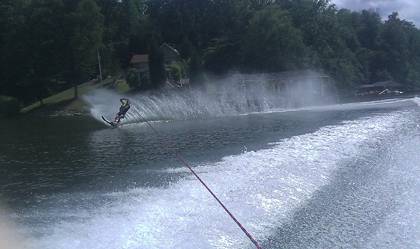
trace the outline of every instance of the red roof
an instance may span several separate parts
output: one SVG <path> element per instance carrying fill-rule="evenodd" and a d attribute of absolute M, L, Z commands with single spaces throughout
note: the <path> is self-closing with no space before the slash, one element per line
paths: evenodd
<path fill-rule="evenodd" d="M 133 55 L 130 61 L 130 64 L 147 63 L 149 62 L 149 56 L 146 54 L 137 54 Z"/>

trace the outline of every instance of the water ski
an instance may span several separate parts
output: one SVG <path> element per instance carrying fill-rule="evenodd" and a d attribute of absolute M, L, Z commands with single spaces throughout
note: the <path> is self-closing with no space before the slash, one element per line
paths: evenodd
<path fill-rule="evenodd" d="M 101 116 L 104 121 L 112 127 L 116 128 L 117 127 L 120 125 L 118 124 L 108 120 L 103 116 Z"/>

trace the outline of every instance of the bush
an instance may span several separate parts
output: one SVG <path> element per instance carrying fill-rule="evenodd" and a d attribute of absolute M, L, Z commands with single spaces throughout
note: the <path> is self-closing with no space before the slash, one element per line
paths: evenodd
<path fill-rule="evenodd" d="M 127 75 L 126 83 L 131 87 L 130 88 L 134 89 L 138 89 L 140 87 L 141 83 L 141 80 L 140 82 L 137 70 L 133 69 L 129 69 Z"/>
<path fill-rule="evenodd" d="M 175 80 L 173 81 L 179 82 L 183 76 L 183 74 L 182 65 L 181 65 L 177 63 L 172 63 L 169 67 L 170 79 Z"/>
<path fill-rule="evenodd" d="M 0 94 L 0 116 L 10 116 L 17 115 L 20 111 L 20 104 L 18 100 L 16 98 L 7 96 L 1 96 Z"/>

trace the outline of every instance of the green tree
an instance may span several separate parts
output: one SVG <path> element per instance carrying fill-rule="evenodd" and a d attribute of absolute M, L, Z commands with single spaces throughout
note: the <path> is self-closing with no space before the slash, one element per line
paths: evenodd
<path fill-rule="evenodd" d="M 193 49 L 191 57 L 189 61 L 189 75 L 191 84 L 195 85 L 196 84 L 202 83 L 204 81 L 203 70 L 203 61 L 201 56 L 197 50 L 198 49 Z"/>
<path fill-rule="evenodd" d="M 0 2 L 0 30 L 3 32 L 0 32 L 0 94 L 10 95 L 17 97 L 21 100 L 25 99 L 22 88 L 25 77 L 25 71 L 26 73 L 25 65 L 22 64 L 23 58 L 26 58 L 24 31 L 24 25 L 26 21 L 26 15 L 25 10 L 27 7 L 26 1 L 22 0 L 5 0 Z"/>
<path fill-rule="evenodd" d="M 75 97 L 77 97 L 77 84 L 81 81 L 89 78 L 97 72 L 97 51 L 102 46 L 103 24 L 103 17 L 98 6 L 94 0 L 81 0 L 79 3 L 75 12 L 72 16 L 72 20 L 74 23 L 74 30 L 70 42 L 72 54 L 71 53 L 72 58 L 70 66 L 72 70 L 70 70 L 73 76 L 73 83 L 75 87 Z"/>
<path fill-rule="evenodd" d="M 62 49 L 67 42 L 63 39 L 64 35 L 62 27 L 64 12 L 64 6 L 62 0 L 33 0 L 27 10 L 27 19 L 24 27 L 24 31 L 25 45 L 24 43 L 25 52 L 29 55 L 23 65 L 25 69 L 25 74 L 26 78 L 23 82 L 28 90 L 42 103 L 42 98 L 48 96 L 51 88 L 54 88 L 53 82 L 57 82 L 60 77 L 61 67 L 61 59 Z"/>
<path fill-rule="evenodd" d="M 410 51 L 409 50 L 409 37 L 410 29 L 414 28 L 413 25 L 407 22 L 400 20 L 397 13 L 395 12 L 390 15 L 387 21 L 385 22 L 383 32 L 381 33 L 382 43 L 382 48 L 386 53 L 385 60 L 385 64 L 387 71 L 391 73 L 392 77 L 397 80 L 404 82 L 408 76 L 409 58 Z"/>
<path fill-rule="evenodd" d="M 401 19 L 395 12 L 384 23 L 377 12 L 364 10 L 359 12 L 343 9 L 339 10 L 328 0 L 228 0 L 67 0 L 2 0 L 0 4 L 0 79 L 0 94 L 18 97 L 20 101 L 31 102 L 63 88 L 63 81 L 74 85 L 97 74 L 97 49 L 101 52 L 105 72 L 109 73 L 128 68 L 131 54 L 146 53 L 150 54 L 150 71 L 154 88 L 163 83 L 166 75 L 161 53 L 158 46 L 162 42 L 167 42 L 179 49 L 182 59 L 188 62 L 188 72 L 193 84 L 204 80 L 203 71 L 220 74 L 235 70 L 246 72 L 273 72 L 285 70 L 309 68 L 329 73 L 344 89 L 358 84 L 387 79 L 394 79 L 408 86 L 420 85 L 420 31 L 413 24 Z"/>
<path fill-rule="evenodd" d="M 303 55 L 304 47 L 300 31 L 294 27 L 288 15 L 288 13 L 277 7 L 261 9 L 254 14 L 249 23 L 248 29 L 243 40 L 243 51 L 244 56 L 243 63 L 245 67 L 251 70 L 266 71 L 277 71 L 293 69 L 301 65 L 301 56 Z"/>
<path fill-rule="evenodd" d="M 102 61 L 103 71 L 105 75 L 118 73 L 127 63 L 127 59 L 129 39 L 128 28 L 125 24 L 127 19 L 123 3 L 115 0 L 96 0 L 97 3 L 101 10 L 102 15 L 104 16 L 103 45 L 100 50 Z"/>
<path fill-rule="evenodd" d="M 151 87 L 153 88 L 157 88 L 165 83 L 166 78 L 166 74 L 164 62 L 164 56 L 157 42 L 153 42 L 151 46 L 149 60 L 150 77 L 151 83 Z"/>

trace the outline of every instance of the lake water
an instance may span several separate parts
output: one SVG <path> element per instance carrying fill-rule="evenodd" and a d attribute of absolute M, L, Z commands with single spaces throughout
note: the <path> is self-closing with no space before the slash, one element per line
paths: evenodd
<path fill-rule="evenodd" d="M 87 248 L 161 249 L 254 248 L 249 240 L 202 186 L 173 156 L 180 152 L 192 165 L 196 171 L 261 244 L 265 248 L 420 248 L 420 109 L 417 104 L 418 98 L 338 105 L 291 110 L 285 110 L 184 120 L 155 121 L 151 123 L 161 134 L 157 135 L 137 117 L 129 116 L 127 124 L 117 129 L 111 129 L 91 116 L 34 115 L 0 122 L 0 201 L 4 211 L 1 215 L 9 220 L 9 229 L 20 238 L 23 248 L 62 249 Z"/>

